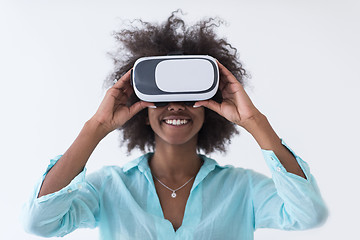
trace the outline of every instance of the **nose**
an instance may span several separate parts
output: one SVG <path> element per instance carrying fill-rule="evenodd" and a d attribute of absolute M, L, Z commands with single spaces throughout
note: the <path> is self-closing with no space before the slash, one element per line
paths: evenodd
<path fill-rule="evenodd" d="M 169 111 L 181 111 L 185 110 L 185 104 L 182 102 L 170 102 L 167 107 Z"/>

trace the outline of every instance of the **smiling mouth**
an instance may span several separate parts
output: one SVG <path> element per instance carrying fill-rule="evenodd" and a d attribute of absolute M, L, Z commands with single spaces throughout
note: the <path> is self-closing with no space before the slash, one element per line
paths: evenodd
<path fill-rule="evenodd" d="M 188 124 L 186 123 L 190 122 L 189 120 L 185 119 L 168 119 L 163 121 L 165 122 L 165 123 L 169 125 L 178 126 Z"/>

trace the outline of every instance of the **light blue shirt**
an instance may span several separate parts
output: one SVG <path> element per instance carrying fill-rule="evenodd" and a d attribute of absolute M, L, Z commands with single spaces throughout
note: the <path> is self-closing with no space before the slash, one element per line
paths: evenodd
<path fill-rule="evenodd" d="M 315 179 L 310 173 L 308 165 L 293 152 L 307 179 L 302 178 L 286 171 L 276 156 L 272 151 L 262 150 L 265 159 L 272 173 L 272 179 L 251 170 L 229 166 L 221 166 L 214 160 L 202 155 L 204 162 L 195 179 L 188 199 L 181 227 L 175 232 L 170 221 L 165 219 L 162 210 L 155 188 L 148 160 L 152 153 L 146 154 L 128 163 L 124 167 L 112 166 L 103 167 L 101 170 L 85 176 L 86 168 L 67 186 L 57 192 L 37 198 L 42 181 L 49 170 L 61 156 L 52 160 L 46 172 L 35 188 L 30 201 L 24 206 L 24 224 L 27 231 L 42 236 L 63 236 L 79 228 L 90 228 L 99 227 L 100 238 L 104 240 L 123 239 L 177 239 L 186 240 L 235 239 L 248 240 L 253 239 L 254 231 L 258 228 L 273 228 L 289 230 L 298 230 L 311 228 L 322 224 L 327 217 L 327 210 L 319 192 Z"/>

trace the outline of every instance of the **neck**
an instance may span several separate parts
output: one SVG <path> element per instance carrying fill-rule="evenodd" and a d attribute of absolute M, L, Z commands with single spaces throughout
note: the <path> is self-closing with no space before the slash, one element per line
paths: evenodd
<path fill-rule="evenodd" d="M 196 175 L 200 168 L 202 164 L 202 162 L 196 151 L 196 143 L 187 143 L 180 145 L 170 145 L 160 141 L 156 141 L 156 148 L 151 160 L 149 164 L 153 175 L 161 179 L 166 179 L 172 181 L 183 181 L 184 178 L 190 178 Z"/>

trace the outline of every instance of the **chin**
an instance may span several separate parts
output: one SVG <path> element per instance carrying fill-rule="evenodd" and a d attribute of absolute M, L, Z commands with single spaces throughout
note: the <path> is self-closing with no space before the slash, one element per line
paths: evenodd
<path fill-rule="evenodd" d="M 165 143 L 169 145 L 179 146 L 184 145 L 190 145 L 197 144 L 197 136 L 189 139 L 189 138 L 178 136 L 180 135 L 177 135 L 173 137 L 168 136 L 164 139 L 165 138 L 161 138 L 161 141 L 161 142 Z M 155 142 L 160 142 L 160 141 L 157 141 Z"/>
<path fill-rule="evenodd" d="M 170 141 L 170 139 L 166 141 L 169 145 L 179 145 L 177 146 L 183 145 L 187 145 L 185 144 L 189 143 L 189 140 L 179 139 L 171 139 Z"/>

